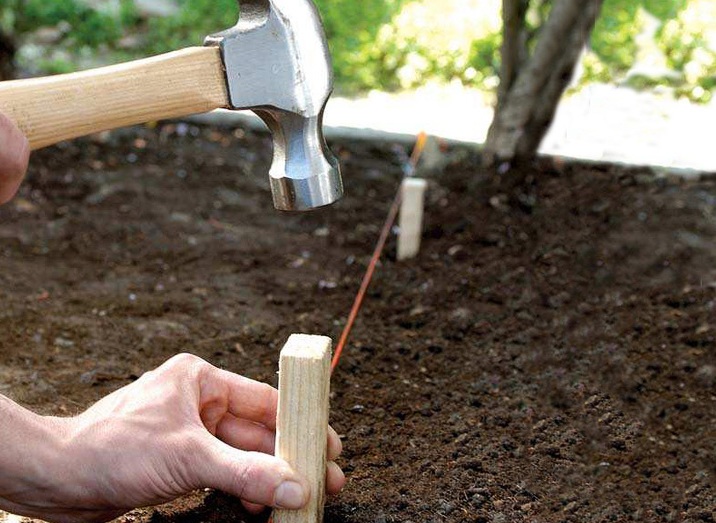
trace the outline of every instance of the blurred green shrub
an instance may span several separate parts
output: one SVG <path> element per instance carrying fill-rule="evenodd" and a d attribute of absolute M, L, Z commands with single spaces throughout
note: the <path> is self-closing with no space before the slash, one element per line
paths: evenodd
<path fill-rule="evenodd" d="M 315 0 L 322 16 L 331 47 L 338 86 L 342 91 L 411 88 L 433 81 L 446 82 L 455 81 L 489 90 L 496 86 L 500 62 L 500 0 Z M 591 50 L 584 56 L 582 82 L 601 81 L 625 81 L 636 87 L 668 86 L 678 94 L 699 101 L 709 101 L 716 86 L 716 0 L 606 0 L 591 39 Z M 112 61 L 166 51 L 189 45 L 200 45 L 205 35 L 233 25 L 238 15 L 237 0 L 178 0 L 179 10 L 175 16 L 144 18 L 139 16 L 132 0 L 114 0 L 112 10 L 92 7 L 83 0 L 0 0 L 0 32 L 31 43 L 37 28 L 55 27 L 61 32 L 61 41 L 47 50 L 46 55 L 32 57 L 32 70 L 39 64 L 52 72 L 63 72 L 86 64 L 94 49 L 108 50 L 104 59 Z M 532 0 L 528 19 L 530 32 L 535 33 L 548 14 L 552 0 Z M 655 75 L 634 71 L 634 65 L 643 58 L 645 31 L 650 55 L 667 74 Z"/>
<path fill-rule="evenodd" d="M 672 88 L 676 94 L 701 102 L 709 101 L 716 86 L 716 3 L 712 0 L 605 0 L 603 11 L 592 36 L 592 54 L 586 57 L 584 82 L 597 81 L 614 81 L 625 77 L 628 84 L 638 88 L 650 88 L 658 86 L 666 86 Z M 663 61 L 663 71 L 654 70 L 650 75 L 639 72 L 629 75 L 639 55 L 638 39 L 648 23 L 645 13 L 655 17 L 658 26 L 654 32 L 651 52 L 660 54 L 658 59 Z"/>
<path fill-rule="evenodd" d="M 215 33 L 235 25 L 238 17 L 238 5 L 236 0 L 179 0 L 180 12 L 172 17 L 158 17 L 149 19 L 146 43 L 146 48 L 149 52 L 160 53 L 192 45 L 202 45 L 204 39 L 208 34 Z"/>
<path fill-rule="evenodd" d="M 78 56 L 86 56 L 93 50 L 99 48 L 109 48 L 115 45 L 127 31 L 133 29 L 137 21 L 133 0 L 118 0 L 116 9 L 112 11 L 94 8 L 81 0 L 0 0 L 0 32 L 7 40 L 14 41 L 17 46 L 26 42 L 33 44 L 31 35 L 36 35 L 39 30 L 50 30 L 51 36 L 43 35 L 51 40 L 51 45 L 47 45 L 43 52 L 36 48 L 32 55 L 32 63 L 26 62 L 20 65 L 31 72 L 65 73 L 76 69 Z"/>
<path fill-rule="evenodd" d="M 636 38 L 643 29 L 643 23 L 640 19 L 640 11 L 646 11 L 662 22 L 675 17 L 681 9 L 685 7 L 687 0 L 605 0 L 603 5 L 601 14 L 595 26 L 591 40 L 592 49 L 609 70 L 612 77 L 625 73 L 633 66 L 637 53 Z"/>
<path fill-rule="evenodd" d="M 113 46 L 126 32 L 133 30 L 139 20 L 133 0 L 118 0 L 116 9 L 100 9 L 92 7 L 82 0 L 0 0 L 0 31 L 20 38 L 25 34 L 31 33 L 42 27 L 58 27 L 65 37 L 62 43 L 93 48 L 103 45 Z"/>
<path fill-rule="evenodd" d="M 379 85 L 404 88 L 416 87 L 430 80 L 450 81 L 455 80 L 484 87 L 494 87 L 499 60 L 500 31 L 499 0 L 419 0 L 405 3 L 392 20 L 381 27 L 371 46 L 376 64 L 387 78 L 380 81 Z"/>
<path fill-rule="evenodd" d="M 676 17 L 666 21 L 658 37 L 658 44 L 666 55 L 669 66 L 683 75 L 682 81 L 676 86 L 677 92 L 697 101 L 704 102 L 710 101 L 716 88 L 716 3 L 712 0 L 691 0 L 686 8 Z"/>
<path fill-rule="evenodd" d="M 97 46 L 103 43 L 109 43 L 117 40 L 122 34 L 121 19 L 94 9 L 81 2 L 71 0 L 63 1 L 31 0 L 3 0 L 0 4 L 0 27 L 6 34 L 19 35 L 30 32 L 40 27 L 55 26 L 61 22 L 64 26 L 62 30 L 75 45 Z"/>
<path fill-rule="evenodd" d="M 330 44 L 336 78 L 340 86 L 345 90 L 355 90 L 375 88 L 397 88 L 395 73 L 399 65 L 396 60 L 399 55 L 396 42 L 378 42 L 379 34 L 384 27 L 389 27 L 391 21 L 407 0 L 315 0 L 323 21 Z"/>

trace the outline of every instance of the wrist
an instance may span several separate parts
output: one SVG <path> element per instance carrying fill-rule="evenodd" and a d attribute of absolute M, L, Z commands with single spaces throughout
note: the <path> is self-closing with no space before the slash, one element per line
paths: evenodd
<path fill-rule="evenodd" d="M 0 434 L 0 507 L 16 513 L 41 516 L 47 508 L 58 502 L 63 494 L 57 490 L 63 483 L 67 444 L 68 424 L 66 419 L 39 415 L 28 410 L 0 395 L 0 416 L 3 420 L 3 427 Z"/>

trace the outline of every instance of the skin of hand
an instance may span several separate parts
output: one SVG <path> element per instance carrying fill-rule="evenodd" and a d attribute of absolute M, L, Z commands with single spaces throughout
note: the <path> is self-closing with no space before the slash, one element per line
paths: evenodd
<path fill-rule="evenodd" d="M 3 420 L 0 442 L 0 507 L 14 513 L 60 523 L 68 523 L 109 520 L 134 508 L 166 502 L 198 488 L 211 487 L 239 497 L 250 511 L 257 512 L 268 506 L 296 509 L 306 504 L 310 495 L 305 481 L 284 461 L 273 456 L 278 391 L 268 385 L 219 369 L 195 356 L 183 354 L 174 357 L 136 381 L 110 394 L 76 417 L 62 418 L 38 416 L 0 395 L 0 416 Z M 330 427 L 328 439 L 328 460 L 326 489 L 329 494 L 336 494 L 346 482 L 343 473 L 333 461 L 341 453 L 341 443 L 335 431 Z"/>
<path fill-rule="evenodd" d="M 0 205 L 10 200 L 16 193 L 28 167 L 30 148 L 28 140 L 13 122 L 5 115 L 0 112 Z"/>

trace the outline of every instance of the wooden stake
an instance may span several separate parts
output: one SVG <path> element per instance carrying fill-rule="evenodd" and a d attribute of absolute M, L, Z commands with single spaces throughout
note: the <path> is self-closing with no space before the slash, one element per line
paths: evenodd
<path fill-rule="evenodd" d="M 423 213 L 424 203 L 424 195 L 427 185 L 427 181 L 423 179 L 413 178 L 406 178 L 401 185 L 402 197 L 399 224 L 400 231 L 398 239 L 397 250 L 397 259 L 402 260 L 415 257 L 419 251 L 422 232 Z"/>
<path fill-rule="evenodd" d="M 281 351 L 279 366 L 279 395 L 277 419 L 275 454 L 289 463 L 295 470 L 306 478 L 310 486 L 310 500 L 307 506 L 300 510 L 274 510 L 273 523 L 321 523 L 323 519 L 327 450 L 327 438 L 329 406 L 331 342 L 329 337 L 300 334 L 292 334 Z"/>

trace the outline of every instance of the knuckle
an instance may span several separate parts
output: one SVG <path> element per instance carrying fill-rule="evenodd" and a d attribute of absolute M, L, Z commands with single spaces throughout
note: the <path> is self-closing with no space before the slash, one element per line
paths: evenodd
<path fill-rule="evenodd" d="M 168 363 L 181 366 L 190 365 L 194 364 L 199 361 L 204 361 L 200 358 L 190 353 L 178 353 L 168 360 Z"/>
<path fill-rule="evenodd" d="M 188 383 L 193 383 L 200 375 L 206 367 L 211 367 L 206 361 L 194 355 L 187 353 L 182 353 L 173 356 L 158 367 L 151 371 L 144 373 L 140 379 L 146 384 L 158 387 L 168 392 L 172 391 L 177 392 L 185 391 Z"/>
<path fill-rule="evenodd" d="M 168 370 L 177 372 L 191 374 L 193 375 L 198 373 L 209 365 L 205 360 L 195 355 L 188 353 L 180 353 L 169 359 L 165 364 Z"/>

